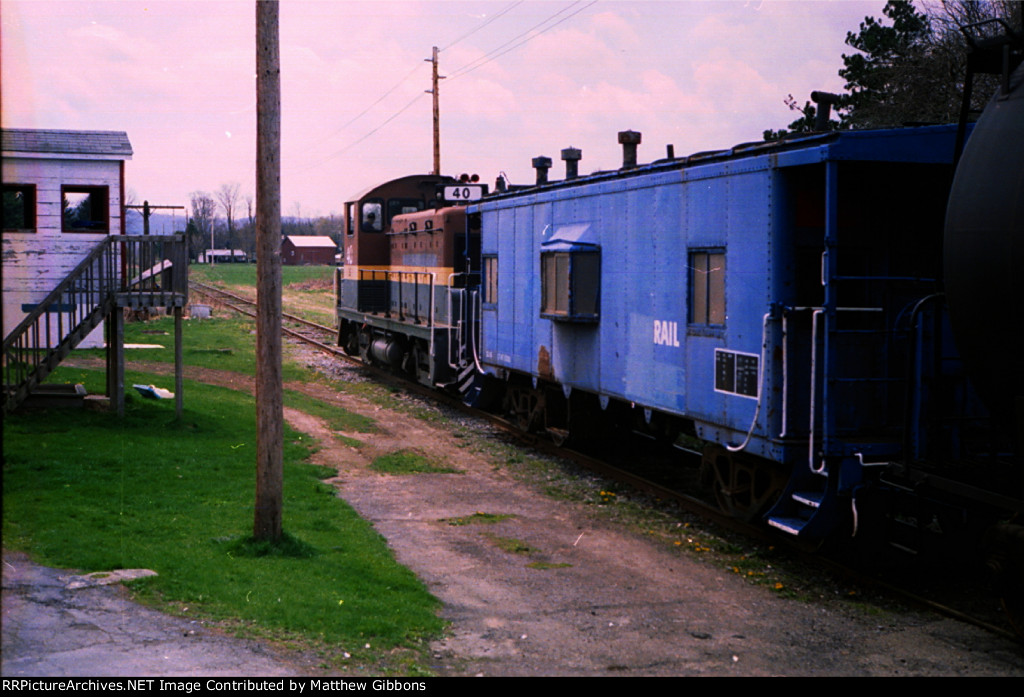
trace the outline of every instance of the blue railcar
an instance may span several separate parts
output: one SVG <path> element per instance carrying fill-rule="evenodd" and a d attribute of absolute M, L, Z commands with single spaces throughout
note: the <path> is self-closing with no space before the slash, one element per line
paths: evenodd
<path fill-rule="evenodd" d="M 964 424 L 983 414 L 968 386 L 948 328 L 941 292 L 943 214 L 953 170 L 955 126 L 928 127 L 819 134 L 779 143 L 759 143 L 636 167 L 627 153 L 623 169 L 539 185 L 495 196 L 469 207 L 480 224 L 483 283 L 479 361 L 487 375 L 504 383 L 506 408 L 526 427 L 545 429 L 558 439 L 601 432 L 607 423 L 635 422 L 670 439 L 687 432 L 708 443 L 704 463 L 724 509 L 751 518 L 775 504 L 768 521 L 793 534 L 820 538 L 850 519 L 861 486 L 907 462 L 935 463 L 962 456 L 972 443 Z"/>

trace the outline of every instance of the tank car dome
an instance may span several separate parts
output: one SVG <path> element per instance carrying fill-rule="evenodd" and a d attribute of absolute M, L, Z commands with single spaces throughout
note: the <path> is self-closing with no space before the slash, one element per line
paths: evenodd
<path fill-rule="evenodd" d="M 994 414 L 1011 415 L 1014 397 L 1024 396 L 1024 362 L 1021 358 L 1021 329 L 1024 323 L 1024 152 L 1024 64 L 1013 73 L 1008 94 L 997 94 L 986 108 L 966 146 L 955 174 L 947 210 L 944 245 L 945 286 L 956 340 L 978 391 Z"/>

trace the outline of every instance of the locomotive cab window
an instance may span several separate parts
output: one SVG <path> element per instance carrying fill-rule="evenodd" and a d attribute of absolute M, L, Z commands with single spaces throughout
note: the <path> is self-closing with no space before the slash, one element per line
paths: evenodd
<path fill-rule="evenodd" d="M 420 199 L 406 198 L 393 198 L 388 200 L 388 207 L 387 222 L 389 223 L 395 216 L 404 214 L 413 213 L 423 210 L 423 203 Z"/>
<path fill-rule="evenodd" d="M 372 200 L 363 202 L 361 212 L 361 230 L 364 232 L 381 232 L 383 229 L 383 202 L 379 200 Z"/>
<path fill-rule="evenodd" d="M 356 205 L 353 201 L 345 205 L 345 230 L 348 235 L 354 235 L 356 230 L 355 215 L 355 209 Z"/>
<path fill-rule="evenodd" d="M 597 322 L 599 317 L 600 253 L 598 248 L 578 249 L 563 251 L 547 251 L 541 253 L 541 317 L 549 319 L 582 322 Z"/>
<path fill-rule="evenodd" d="M 689 253 L 690 296 L 690 323 L 696 325 L 723 325 L 725 321 L 725 254 L 723 250 L 702 250 Z"/>

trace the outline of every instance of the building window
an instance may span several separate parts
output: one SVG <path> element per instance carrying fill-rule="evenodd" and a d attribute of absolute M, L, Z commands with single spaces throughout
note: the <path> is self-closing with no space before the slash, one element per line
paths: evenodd
<path fill-rule="evenodd" d="M 36 225 L 36 190 L 34 185 L 7 184 L 3 186 L 3 230 L 35 231 Z"/>
<path fill-rule="evenodd" d="M 483 272 L 484 288 L 483 303 L 493 305 L 498 303 L 498 258 L 495 256 L 487 256 L 483 258 Z"/>
<path fill-rule="evenodd" d="M 108 187 L 64 186 L 62 190 L 63 224 L 63 232 L 109 232 L 109 216 Z"/>
<path fill-rule="evenodd" d="M 600 254 L 596 249 L 566 251 L 541 252 L 541 316 L 549 319 L 575 321 L 597 321 L 599 314 Z"/>
<path fill-rule="evenodd" d="M 692 251 L 689 256 L 690 274 L 690 323 L 700 325 L 723 325 L 725 321 L 725 254 L 723 250 Z"/>

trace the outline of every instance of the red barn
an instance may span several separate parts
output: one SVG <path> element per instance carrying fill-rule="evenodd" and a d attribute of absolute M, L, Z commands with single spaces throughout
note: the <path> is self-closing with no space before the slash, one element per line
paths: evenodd
<path fill-rule="evenodd" d="M 286 265 L 334 265 L 336 256 L 339 252 L 338 246 L 330 237 L 322 236 L 289 235 L 284 237 L 281 249 L 282 263 Z"/>

